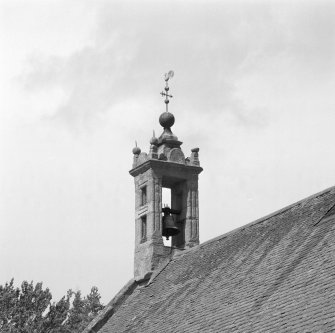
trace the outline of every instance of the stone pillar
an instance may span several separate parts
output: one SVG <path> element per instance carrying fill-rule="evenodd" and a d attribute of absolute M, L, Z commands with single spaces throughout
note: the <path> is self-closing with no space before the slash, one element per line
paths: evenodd
<path fill-rule="evenodd" d="M 172 237 L 172 247 L 177 248 L 183 249 L 185 246 L 185 223 L 187 211 L 186 205 L 187 195 L 187 190 L 186 181 L 180 183 L 176 186 L 171 189 L 171 205 L 174 210 L 179 210 L 180 214 L 174 216 L 177 226 L 180 232 L 176 236 Z"/>
<path fill-rule="evenodd" d="M 199 244 L 199 219 L 198 196 L 198 177 L 192 179 L 187 181 L 187 198 L 186 209 L 185 232 L 185 247 L 187 248 L 192 247 Z"/>
<path fill-rule="evenodd" d="M 161 238 L 161 222 L 162 200 L 162 179 L 160 178 L 157 177 L 153 178 L 153 202 L 152 207 L 154 214 L 154 229 L 155 237 Z"/>

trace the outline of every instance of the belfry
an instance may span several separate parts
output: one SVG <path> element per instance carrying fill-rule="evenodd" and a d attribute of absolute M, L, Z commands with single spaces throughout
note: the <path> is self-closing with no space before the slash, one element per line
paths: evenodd
<path fill-rule="evenodd" d="M 148 153 L 143 153 L 137 145 L 133 150 L 133 167 L 130 171 L 135 183 L 135 259 L 134 276 L 92 321 L 82 333 L 121 333 L 252 332 L 286 333 L 291 332 L 335 332 L 335 281 L 334 277 L 335 259 L 335 186 L 325 190 L 248 224 L 209 240 L 199 245 L 198 178 L 202 170 L 199 163 L 198 148 L 192 149 L 190 157 L 185 158 L 181 148 L 181 143 L 171 129 L 176 118 L 167 110 L 170 96 L 168 83 L 174 72 L 169 72 L 165 77 L 166 87 L 161 94 L 165 99 L 166 111 L 158 118 L 164 132 L 157 138 L 153 135 Z M 219 216 L 215 223 L 224 223 Z M 165 192 L 170 192 L 170 198 L 165 197 Z"/>
<path fill-rule="evenodd" d="M 169 259 L 173 252 L 186 249 L 199 244 L 199 220 L 198 197 L 198 176 L 202 170 L 198 157 L 199 148 L 192 149 L 190 157 L 185 157 L 180 147 L 181 143 L 171 129 L 175 121 L 174 115 L 167 110 L 170 96 L 168 82 L 173 75 L 171 71 L 165 75 L 165 91 L 160 94 L 165 97 L 166 111 L 159 116 L 159 123 L 163 128 L 163 132 L 158 139 L 153 135 L 150 141 L 150 153 L 143 153 L 137 145 L 133 150 L 133 164 L 130 173 L 134 178 L 135 186 L 135 246 L 134 269 L 134 279 L 138 281 L 147 280 L 160 264 Z M 171 190 L 171 201 L 168 207 L 162 207 L 162 188 L 167 188 Z M 163 236 L 167 238 L 171 237 L 171 246 L 165 246 L 163 242 Z"/>

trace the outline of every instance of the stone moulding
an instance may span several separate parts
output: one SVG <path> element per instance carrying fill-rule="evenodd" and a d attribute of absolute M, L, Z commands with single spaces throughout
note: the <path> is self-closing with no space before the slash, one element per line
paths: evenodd
<path fill-rule="evenodd" d="M 190 173 L 190 170 L 195 171 L 192 173 L 196 174 L 200 174 L 203 169 L 199 166 L 191 165 L 186 165 L 178 163 L 168 161 L 156 160 L 147 160 L 147 161 L 137 166 L 128 172 L 134 177 L 150 169 L 163 168 L 169 171 L 174 172 L 184 172 L 188 174 Z"/>

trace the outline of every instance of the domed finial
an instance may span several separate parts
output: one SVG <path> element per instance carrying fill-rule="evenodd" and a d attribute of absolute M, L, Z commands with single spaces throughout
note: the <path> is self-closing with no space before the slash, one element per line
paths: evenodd
<path fill-rule="evenodd" d="M 135 146 L 132 151 L 134 155 L 139 155 L 141 153 L 141 149 L 137 146 L 137 141 L 135 141 Z"/>
<path fill-rule="evenodd" d="M 155 136 L 155 132 L 153 129 L 153 136 L 150 141 L 150 144 L 156 146 L 158 145 L 158 140 Z"/>
<path fill-rule="evenodd" d="M 168 112 L 168 109 L 169 97 L 172 98 L 173 96 L 168 94 L 169 88 L 168 83 L 169 79 L 173 77 L 174 75 L 174 73 L 171 69 L 169 72 L 164 75 L 164 77 L 166 84 L 165 89 L 164 87 L 165 92 L 163 92 L 159 93 L 163 96 L 165 96 L 165 100 L 164 101 L 166 105 L 166 112 Z"/>
<path fill-rule="evenodd" d="M 171 128 L 173 125 L 175 121 L 174 115 L 172 113 L 168 112 L 165 112 L 160 115 L 159 120 L 160 125 L 164 128 Z"/>

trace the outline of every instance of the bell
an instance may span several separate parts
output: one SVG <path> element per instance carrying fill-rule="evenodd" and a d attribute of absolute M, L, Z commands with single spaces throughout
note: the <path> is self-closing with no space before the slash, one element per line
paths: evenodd
<path fill-rule="evenodd" d="M 162 209 L 164 214 L 162 224 L 162 236 L 166 237 L 167 241 L 168 240 L 170 236 L 174 236 L 178 234 L 180 231 L 176 225 L 176 224 L 172 215 L 170 215 L 171 211 L 172 210 L 168 207 L 165 207 Z"/>

